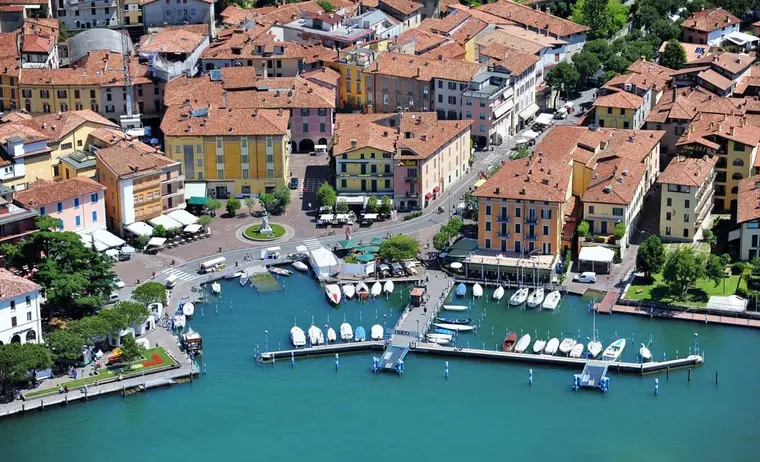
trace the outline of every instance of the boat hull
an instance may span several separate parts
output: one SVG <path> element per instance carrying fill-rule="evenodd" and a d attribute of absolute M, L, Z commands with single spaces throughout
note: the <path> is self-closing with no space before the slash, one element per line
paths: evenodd
<path fill-rule="evenodd" d="M 530 345 L 531 339 L 530 335 L 528 334 L 524 334 L 518 341 L 515 346 L 513 350 L 516 352 L 521 353 L 525 352 Z"/>
<path fill-rule="evenodd" d="M 466 311 L 470 308 L 469 307 L 461 305 L 443 305 L 443 309 L 447 311 L 461 312 Z"/>
<path fill-rule="evenodd" d="M 516 292 L 510 297 L 510 305 L 517 306 L 521 305 L 526 302 L 528 295 L 528 289 L 521 289 Z"/>
<path fill-rule="evenodd" d="M 460 332 L 467 332 L 475 330 L 475 326 L 467 325 L 452 324 L 442 323 L 433 323 L 434 326 L 444 329 Z"/>

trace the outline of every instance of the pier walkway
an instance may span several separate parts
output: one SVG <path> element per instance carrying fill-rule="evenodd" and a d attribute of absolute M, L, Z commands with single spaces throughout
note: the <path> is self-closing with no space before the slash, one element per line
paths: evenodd
<path fill-rule="evenodd" d="M 411 343 L 416 342 L 423 337 L 434 320 L 442 306 L 450 288 L 453 286 L 454 280 L 442 272 L 432 270 L 427 273 L 429 277 L 427 284 L 426 291 L 427 299 L 423 305 L 419 307 L 409 307 L 402 315 L 395 327 L 395 332 L 391 338 L 390 344 L 398 346 L 409 346 Z"/>
<path fill-rule="evenodd" d="M 640 307 L 615 304 L 609 310 L 604 311 L 600 309 L 599 313 L 620 313 L 659 318 L 698 322 L 710 324 L 715 324 L 742 327 L 760 328 L 760 319 L 753 319 L 734 316 L 710 314 L 702 312 L 695 312 L 655 309 L 653 311 L 643 306 Z"/>

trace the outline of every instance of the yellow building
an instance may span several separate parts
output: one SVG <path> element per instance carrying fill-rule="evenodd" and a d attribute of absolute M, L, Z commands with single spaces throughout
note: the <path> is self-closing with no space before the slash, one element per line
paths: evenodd
<path fill-rule="evenodd" d="M 290 134 L 289 125 L 290 113 L 284 110 L 242 109 L 207 107 L 192 110 L 186 107 L 169 107 L 162 121 L 161 128 L 164 133 L 167 155 L 181 163 L 186 179 L 205 182 L 208 196 L 224 198 L 234 195 L 248 196 L 270 191 L 277 186 L 285 185 L 289 175 Z"/>
<path fill-rule="evenodd" d="M 691 242 L 701 237 L 700 233 L 706 217 L 710 214 L 713 207 L 714 191 L 714 168 L 718 158 L 706 156 L 702 158 L 692 158 L 678 157 L 673 159 L 657 180 L 661 187 L 660 228 L 660 236 L 663 241 L 680 241 Z"/>
<path fill-rule="evenodd" d="M 388 40 L 381 40 L 339 51 L 337 61 L 324 63 L 329 67 L 340 73 L 338 103 L 338 109 L 349 110 L 354 109 L 359 110 L 365 108 L 366 101 L 365 71 L 379 53 L 387 49 Z"/>
<path fill-rule="evenodd" d="M 644 98 L 625 91 L 618 91 L 606 95 L 600 96 L 594 101 L 595 113 L 594 123 L 601 127 L 623 129 L 639 129 L 644 124 L 646 116 L 646 106 Z"/>

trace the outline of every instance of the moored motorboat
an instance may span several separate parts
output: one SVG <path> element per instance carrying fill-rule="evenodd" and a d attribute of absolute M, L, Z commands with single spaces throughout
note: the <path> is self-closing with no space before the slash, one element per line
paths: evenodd
<path fill-rule="evenodd" d="M 337 339 L 337 336 L 335 330 L 331 327 L 329 327 L 327 331 L 327 339 L 329 343 L 335 343 Z"/>
<path fill-rule="evenodd" d="M 341 292 L 340 287 L 336 284 L 327 284 L 325 287 L 325 292 L 328 299 L 332 304 L 337 305 L 341 302 Z"/>
<path fill-rule="evenodd" d="M 192 329 L 193 328 L 188 327 L 188 331 L 181 336 L 181 342 L 186 352 L 188 352 L 192 354 L 202 352 L 202 338 L 200 334 Z"/>
<path fill-rule="evenodd" d="M 187 318 L 192 318 L 194 314 L 194 304 L 190 302 L 186 302 L 182 307 L 182 314 Z"/>
<path fill-rule="evenodd" d="M 473 297 L 478 298 L 482 297 L 483 293 L 483 289 L 481 285 L 479 283 L 475 283 L 473 287 Z"/>
<path fill-rule="evenodd" d="M 531 340 L 531 336 L 528 334 L 524 334 L 517 342 L 512 350 L 519 353 L 521 353 L 525 352 L 530 345 Z"/>
<path fill-rule="evenodd" d="M 288 276 L 292 275 L 292 272 L 283 268 L 275 267 L 274 266 L 269 268 L 269 271 L 275 274 L 282 276 Z"/>
<path fill-rule="evenodd" d="M 475 328 L 475 326 L 467 325 L 454 324 L 440 323 L 433 323 L 434 326 L 444 329 L 460 332 L 464 332 L 473 331 Z"/>
<path fill-rule="evenodd" d="M 455 295 L 458 297 L 462 297 L 466 294 L 467 290 L 466 286 L 464 283 L 460 283 L 457 287 L 455 291 Z"/>
<path fill-rule="evenodd" d="M 620 338 L 611 343 L 604 351 L 602 355 L 602 360 L 607 361 L 617 361 L 620 357 L 626 345 L 626 341 L 624 338 Z"/>
<path fill-rule="evenodd" d="M 220 294 L 221 290 L 221 285 L 217 282 L 213 282 L 211 285 L 211 290 L 213 294 Z"/>
<path fill-rule="evenodd" d="M 594 339 L 594 340 L 589 341 L 587 346 L 587 350 L 591 358 L 595 358 L 601 353 L 603 346 L 599 341 Z"/>
<path fill-rule="evenodd" d="M 376 324 L 371 327 L 370 336 L 371 340 L 375 341 L 376 340 L 382 340 L 384 336 L 384 330 L 382 326 L 378 324 Z"/>
<path fill-rule="evenodd" d="M 551 355 L 552 355 L 556 354 L 558 347 L 560 343 L 559 339 L 555 337 L 556 338 L 551 338 L 547 343 L 544 349 L 544 353 Z"/>
<path fill-rule="evenodd" d="M 368 298 L 369 294 L 369 289 L 365 283 L 360 281 L 356 285 L 356 287 L 355 292 L 357 297 L 361 299 L 365 299 Z"/>
<path fill-rule="evenodd" d="M 173 318 L 173 324 L 175 329 L 181 329 L 185 327 L 186 322 L 186 318 L 184 314 L 175 314 Z"/>
<path fill-rule="evenodd" d="M 447 311 L 452 311 L 459 312 L 466 311 L 470 308 L 468 306 L 460 305 L 443 305 L 443 309 Z"/>
<path fill-rule="evenodd" d="M 306 337 L 304 332 L 299 326 L 294 326 L 290 331 L 291 341 L 294 347 L 306 346 Z"/>
<path fill-rule="evenodd" d="M 439 334 L 431 333 L 426 335 L 426 338 L 428 342 L 444 345 L 450 343 L 454 336 L 447 334 Z"/>
<path fill-rule="evenodd" d="M 541 353 L 544 349 L 546 347 L 546 343 L 547 343 L 545 340 L 537 339 L 534 344 L 533 347 L 533 352 L 536 353 Z"/>
<path fill-rule="evenodd" d="M 651 360 L 652 356 L 651 352 L 646 345 L 642 343 L 640 347 L 639 353 L 642 359 L 646 362 Z"/>
<path fill-rule="evenodd" d="M 356 329 L 354 338 L 356 342 L 362 342 L 366 340 L 366 333 L 363 327 L 359 325 Z"/>
<path fill-rule="evenodd" d="M 372 287 L 371 290 L 371 296 L 376 297 L 380 295 L 382 291 L 382 286 L 379 282 L 375 282 Z"/>
<path fill-rule="evenodd" d="M 342 287 L 342 291 L 346 299 L 350 299 L 354 297 L 355 293 L 355 286 L 352 284 L 344 284 Z"/>
<path fill-rule="evenodd" d="M 308 271 L 308 267 L 304 262 L 298 261 L 294 261 L 296 262 L 292 263 L 293 268 L 294 268 L 299 271 L 306 272 Z"/>
<path fill-rule="evenodd" d="M 526 301 L 528 297 L 529 289 L 527 288 L 523 288 L 514 293 L 510 298 L 510 305 L 516 306 L 521 305 Z"/>
<path fill-rule="evenodd" d="M 532 308 L 536 307 L 542 303 L 544 299 L 544 288 L 539 288 L 530 294 L 527 300 L 527 305 Z"/>
<path fill-rule="evenodd" d="M 493 299 L 497 301 L 500 301 L 502 297 L 503 297 L 505 292 L 503 286 L 498 286 L 494 291 L 493 295 Z"/>
<path fill-rule="evenodd" d="M 544 300 L 542 304 L 542 309 L 551 310 L 556 309 L 561 299 L 561 293 L 556 290 L 549 293 Z"/>
<path fill-rule="evenodd" d="M 505 338 L 502 344 L 502 351 L 507 352 L 509 352 L 513 350 L 517 341 L 517 334 L 514 332 L 510 332 Z"/>
<path fill-rule="evenodd" d="M 239 282 L 241 286 L 245 286 L 249 280 L 249 277 L 244 272 L 244 274 L 240 276 Z"/>
<path fill-rule="evenodd" d="M 229 273 L 224 275 L 223 278 L 228 280 L 233 279 L 239 278 L 240 276 L 245 274 L 245 272 L 243 271 L 237 271 L 239 272 Z"/>
<path fill-rule="evenodd" d="M 437 320 L 444 323 L 454 324 L 461 325 L 466 325 L 471 323 L 471 318 L 462 318 L 442 317 L 438 317 Z"/>
<path fill-rule="evenodd" d="M 346 341 L 351 341 L 353 338 L 353 331 L 352 327 L 349 323 L 345 322 L 341 324 L 340 328 L 340 332 L 341 340 Z"/>
<path fill-rule="evenodd" d="M 313 346 L 315 346 L 324 344 L 324 335 L 322 331 L 317 326 L 313 325 L 308 329 L 309 342 Z"/>
<path fill-rule="evenodd" d="M 559 346 L 559 351 L 567 356 L 573 348 L 574 348 L 577 343 L 576 339 L 575 339 L 571 337 L 567 337 L 562 340 Z"/>
<path fill-rule="evenodd" d="M 572 348 L 569 354 L 569 357 L 574 358 L 579 358 L 582 356 L 584 349 L 584 344 L 579 342 Z"/>
<path fill-rule="evenodd" d="M 432 329 L 430 333 L 441 334 L 450 335 L 454 336 L 458 333 L 455 331 L 436 327 Z"/>
<path fill-rule="evenodd" d="M 390 280 L 386 280 L 383 286 L 383 291 L 387 294 L 391 294 L 394 290 L 394 282 Z"/>

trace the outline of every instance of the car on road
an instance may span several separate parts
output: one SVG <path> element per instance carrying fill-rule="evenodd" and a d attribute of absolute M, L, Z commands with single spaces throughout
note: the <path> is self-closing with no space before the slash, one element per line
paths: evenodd
<path fill-rule="evenodd" d="M 299 179 L 296 177 L 291 177 L 289 183 L 289 187 L 291 190 L 295 190 L 298 189 L 299 185 Z"/>
<path fill-rule="evenodd" d="M 113 282 L 115 287 L 119 289 L 123 288 L 125 287 L 125 283 L 119 278 L 118 277 L 114 277 Z"/>
<path fill-rule="evenodd" d="M 596 281 L 596 273 L 594 272 L 584 272 L 577 275 L 573 278 L 573 281 L 583 283 L 595 283 Z"/>
<path fill-rule="evenodd" d="M 120 299 L 119 294 L 116 292 L 114 292 L 110 294 L 107 304 L 112 304 L 118 302 Z"/>

